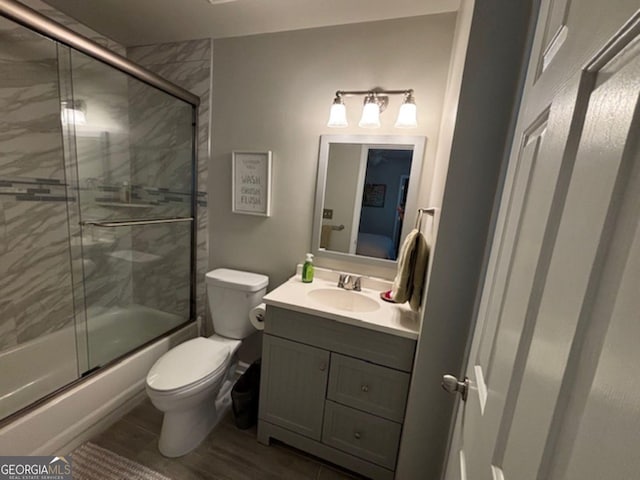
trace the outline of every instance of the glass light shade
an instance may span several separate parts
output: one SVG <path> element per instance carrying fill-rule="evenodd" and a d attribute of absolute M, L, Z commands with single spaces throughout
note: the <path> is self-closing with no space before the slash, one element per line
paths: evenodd
<path fill-rule="evenodd" d="M 83 111 L 77 109 L 69 108 L 64 107 L 61 111 L 61 117 L 63 124 L 86 125 L 86 117 Z"/>
<path fill-rule="evenodd" d="M 401 105 L 395 126 L 397 128 L 417 128 L 417 111 L 415 103 L 406 102 Z"/>
<path fill-rule="evenodd" d="M 360 118 L 359 126 L 363 128 L 378 128 L 381 126 L 380 121 L 380 108 L 378 104 L 374 102 L 370 102 L 364 104 L 362 115 L 361 120 Z"/>
<path fill-rule="evenodd" d="M 342 103 L 334 103 L 331 107 L 329 119 L 327 125 L 328 127 L 339 128 L 343 128 L 348 126 L 346 114 L 346 106 Z"/>

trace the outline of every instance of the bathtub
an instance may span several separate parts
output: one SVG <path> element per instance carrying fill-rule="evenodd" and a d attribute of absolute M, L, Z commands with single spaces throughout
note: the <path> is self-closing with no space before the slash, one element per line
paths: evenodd
<path fill-rule="evenodd" d="M 0 419 L 39 399 L 78 378 L 75 331 L 71 326 L 0 352 L 0 369 L 1 373 L 0 392 Z"/>
<path fill-rule="evenodd" d="M 77 379 L 80 371 L 104 364 L 134 349 L 182 323 L 180 317 L 139 305 L 130 305 L 106 310 L 95 310 L 90 312 L 86 330 L 80 329 L 76 339 L 75 327 L 71 326 L 17 346 L 0 353 L 0 370 L 2 374 L 0 385 L 0 413 L 3 417 L 45 396 Z M 137 397 L 143 398 L 146 374 L 155 361 L 171 347 L 197 335 L 198 327 L 194 321 L 171 335 L 160 339 L 95 374 L 0 429 L 0 450 L 5 455 L 46 455 L 65 452 L 65 448 L 81 443 L 82 437 Z M 85 355 L 75 355 L 78 350 Z"/>
<path fill-rule="evenodd" d="M 86 340 L 87 344 L 88 368 L 103 365 L 116 358 L 121 356 L 184 322 L 180 316 L 164 312 L 140 305 L 132 304 L 125 307 L 117 307 L 109 309 L 101 309 L 89 310 L 87 318 L 88 332 Z"/>
<path fill-rule="evenodd" d="M 140 305 L 133 304 L 128 306 L 109 309 L 94 309 L 89 312 L 87 324 L 88 335 L 83 338 L 87 331 L 78 328 L 80 338 L 76 339 L 75 328 L 71 326 L 19 345 L 0 353 L 0 369 L 2 373 L 2 380 L 0 384 L 0 419 L 45 396 L 78 378 L 79 374 L 94 367 L 102 365 L 129 352 L 178 325 L 183 322 L 179 316 L 159 311 Z"/>

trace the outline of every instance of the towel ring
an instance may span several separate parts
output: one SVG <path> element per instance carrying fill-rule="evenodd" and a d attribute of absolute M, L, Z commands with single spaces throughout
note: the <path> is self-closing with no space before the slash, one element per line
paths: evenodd
<path fill-rule="evenodd" d="M 421 231 L 422 222 L 423 214 L 425 213 L 429 215 L 434 216 L 436 210 L 435 206 L 430 208 L 418 208 L 418 213 L 416 221 L 415 228 Z"/>

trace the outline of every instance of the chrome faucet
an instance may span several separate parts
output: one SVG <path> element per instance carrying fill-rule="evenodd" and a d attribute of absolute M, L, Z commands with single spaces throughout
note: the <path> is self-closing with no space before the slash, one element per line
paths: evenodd
<path fill-rule="evenodd" d="M 340 274 L 337 286 L 338 288 L 342 288 L 346 290 L 361 291 L 361 277 L 347 274 Z"/>

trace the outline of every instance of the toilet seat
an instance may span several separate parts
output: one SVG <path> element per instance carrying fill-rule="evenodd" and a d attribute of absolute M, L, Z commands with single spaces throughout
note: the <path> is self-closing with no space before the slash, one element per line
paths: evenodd
<path fill-rule="evenodd" d="M 170 394 L 189 389 L 216 379 L 226 371 L 228 360 L 232 352 L 230 344 L 203 337 L 197 337 L 173 348 L 163 355 L 151 368 L 146 378 L 146 386 L 157 393 Z"/>

